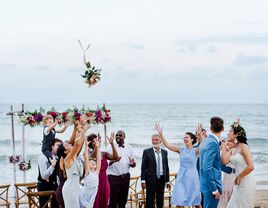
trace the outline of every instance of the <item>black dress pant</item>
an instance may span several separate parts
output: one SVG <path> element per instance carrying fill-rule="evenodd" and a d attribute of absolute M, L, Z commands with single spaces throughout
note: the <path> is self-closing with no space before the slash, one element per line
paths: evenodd
<path fill-rule="evenodd" d="M 37 190 L 40 191 L 56 191 L 57 187 L 57 183 L 56 182 L 53 184 L 42 182 L 38 182 L 37 185 Z M 49 197 L 39 197 L 40 207 L 42 208 L 46 203 L 49 199 Z M 55 197 L 55 195 L 52 200 L 52 206 L 53 208 L 57 208 L 59 207 Z M 46 207 L 48 207 L 47 205 Z"/>
<path fill-rule="evenodd" d="M 146 182 L 146 208 L 154 208 L 155 206 L 155 200 L 156 202 L 157 208 L 163 208 L 164 192 L 165 187 L 165 183 L 164 176 L 161 176 L 156 182 L 154 185 L 148 185 Z"/>
<path fill-rule="evenodd" d="M 125 208 L 127 201 L 129 187 L 130 179 L 130 174 L 128 173 L 120 176 L 108 175 L 108 177 L 110 188 L 110 198 L 108 208 Z"/>

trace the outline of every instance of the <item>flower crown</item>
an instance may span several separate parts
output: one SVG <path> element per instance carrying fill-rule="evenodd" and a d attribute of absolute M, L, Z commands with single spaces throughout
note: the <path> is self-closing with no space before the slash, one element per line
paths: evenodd
<path fill-rule="evenodd" d="M 246 133 L 245 129 L 241 126 L 239 122 L 235 121 L 237 122 L 234 122 L 231 126 L 231 128 L 235 131 L 233 132 L 239 136 L 241 136 L 246 137 Z"/>

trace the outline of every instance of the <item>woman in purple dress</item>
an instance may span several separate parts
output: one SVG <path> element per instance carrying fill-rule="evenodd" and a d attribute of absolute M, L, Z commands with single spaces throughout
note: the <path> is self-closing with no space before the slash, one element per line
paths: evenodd
<path fill-rule="evenodd" d="M 56 199 L 58 203 L 59 207 L 60 208 L 65 208 L 64 203 L 63 197 L 62 194 L 62 189 L 64 184 L 66 180 L 67 179 L 65 174 L 64 171 L 63 164 L 64 160 L 65 159 L 61 158 L 60 163 L 58 170 L 59 184 L 56 191 Z"/>
<path fill-rule="evenodd" d="M 112 133 L 110 138 L 108 140 L 111 145 L 113 152 L 112 154 L 106 152 L 102 152 L 101 167 L 99 174 L 99 182 L 98 191 L 95 199 L 94 206 L 93 208 L 107 208 L 108 206 L 110 192 L 110 188 L 108 180 L 108 175 L 107 177 L 106 171 L 108 167 L 108 163 L 107 160 L 112 160 L 114 161 L 119 159 L 118 156 L 116 149 L 113 142 L 115 137 L 114 133 Z M 94 139 L 98 138 L 100 141 L 100 135 L 97 136 L 96 134 L 92 133 L 87 138 L 88 143 L 89 141 L 89 147 L 92 151 L 91 157 L 96 157 L 96 152 L 94 147 L 95 147 Z"/>

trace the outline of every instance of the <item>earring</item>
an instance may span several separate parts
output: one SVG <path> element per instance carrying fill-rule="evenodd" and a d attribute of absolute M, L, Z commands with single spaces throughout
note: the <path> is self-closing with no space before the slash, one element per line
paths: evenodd
<path fill-rule="evenodd" d="M 236 143 L 237 145 L 238 141 L 235 137 L 234 142 L 235 143 Z"/>

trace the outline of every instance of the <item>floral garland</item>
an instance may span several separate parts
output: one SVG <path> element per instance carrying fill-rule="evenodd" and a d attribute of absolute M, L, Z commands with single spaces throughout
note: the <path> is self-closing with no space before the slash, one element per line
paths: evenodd
<path fill-rule="evenodd" d="M 14 164 L 20 161 L 20 156 L 18 155 L 12 155 L 7 158 L 9 158 L 9 162 Z"/>
<path fill-rule="evenodd" d="M 20 156 L 18 155 L 12 155 L 10 156 L 9 157 L 9 162 L 14 164 L 18 163 L 18 165 L 19 169 L 23 171 L 29 170 L 31 167 L 31 161 L 29 160 L 28 162 L 22 161 L 19 163 L 18 162 L 20 161 Z"/>
<path fill-rule="evenodd" d="M 33 112 L 28 111 L 19 116 L 19 122 L 23 124 L 24 125 L 28 125 L 32 127 L 39 126 L 43 124 L 43 119 L 45 115 L 50 115 L 54 118 L 53 119 L 58 121 L 59 125 L 60 125 L 69 121 L 70 121 L 71 124 L 78 121 L 81 122 L 86 122 L 92 124 L 104 124 L 112 121 L 112 116 L 111 118 L 110 110 L 106 108 L 105 103 L 101 108 L 97 107 L 97 110 L 93 110 L 88 108 L 86 110 L 85 108 L 79 109 L 75 107 L 72 109 L 70 108 L 62 112 L 58 112 L 53 108 L 47 112 L 42 108 Z"/>
<path fill-rule="evenodd" d="M 25 171 L 31 169 L 31 161 L 30 160 L 27 162 L 23 161 L 18 164 L 19 165 L 19 169 L 23 171 Z"/>

